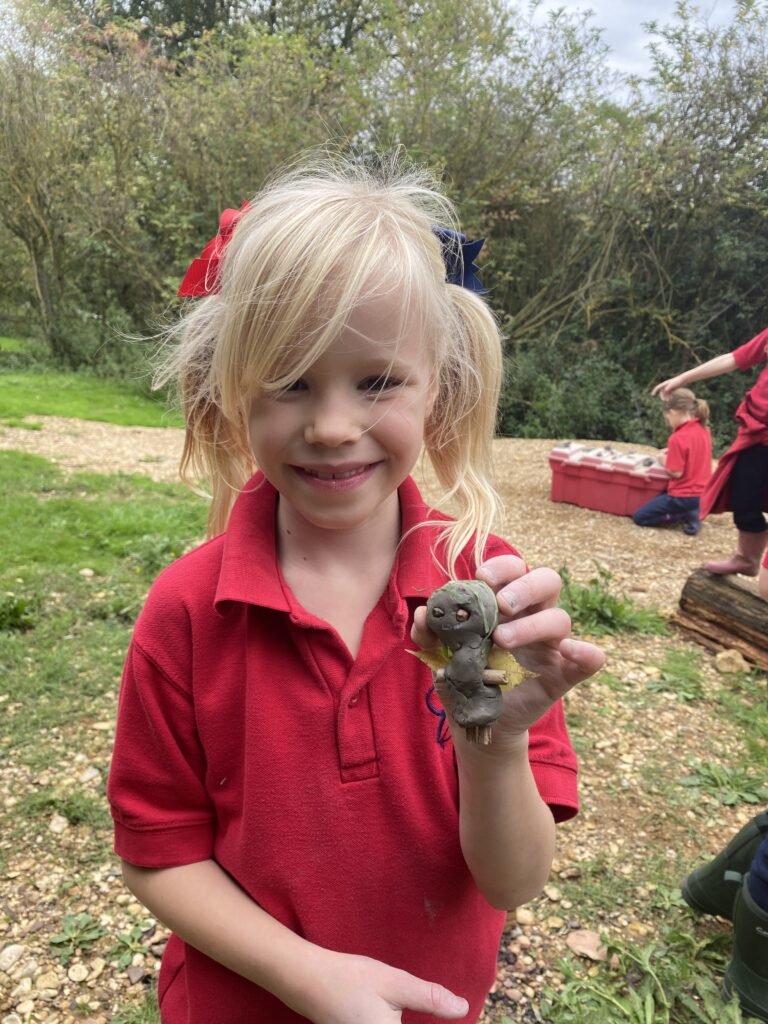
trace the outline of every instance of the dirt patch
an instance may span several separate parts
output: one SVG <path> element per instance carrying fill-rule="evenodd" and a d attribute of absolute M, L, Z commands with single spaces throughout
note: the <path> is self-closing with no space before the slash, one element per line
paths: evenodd
<path fill-rule="evenodd" d="M 176 428 L 125 427 L 105 423 L 58 417 L 27 417 L 30 424 L 40 425 L 40 429 L 27 429 L 0 425 L 0 449 L 23 451 L 49 458 L 65 470 L 76 471 L 140 473 L 158 481 L 179 481 L 178 469 L 183 443 L 183 431 Z"/>

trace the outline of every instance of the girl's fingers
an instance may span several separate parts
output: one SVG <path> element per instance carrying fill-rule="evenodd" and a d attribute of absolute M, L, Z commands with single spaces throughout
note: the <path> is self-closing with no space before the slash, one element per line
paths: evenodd
<path fill-rule="evenodd" d="M 488 560 L 477 570 L 477 576 L 497 591 L 497 598 L 502 619 L 513 619 L 518 623 L 534 618 L 535 613 L 542 610 L 555 610 L 562 582 L 558 573 L 553 569 L 541 567 L 528 572 L 522 559 L 511 555 L 503 555 Z M 559 640 L 566 636 L 570 628 L 570 620 L 564 611 L 558 609 L 558 615 L 521 626 L 520 639 L 511 640 L 513 630 L 508 630 L 510 641 L 497 641 L 500 646 L 515 646 L 540 640 Z M 426 608 L 422 606 L 416 610 L 410 638 L 422 648 L 436 647 L 436 638 L 426 623 Z"/>
<path fill-rule="evenodd" d="M 556 607 L 550 607 L 524 615 L 499 625 L 493 633 L 494 642 L 500 647 L 508 650 L 539 643 L 558 644 L 569 636 L 571 627 L 570 617 L 564 609 Z"/>
<path fill-rule="evenodd" d="M 551 568 L 541 567 L 533 570 L 505 585 L 498 591 L 497 596 L 500 611 L 504 616 L 513 617 L 534 609 L 554 607 L 558 602 L 562 581 L 558 573 Z"/>
<path fill-rule="evenodd" d="M 437 646 L 438 642 L 437 638 L 427 625 L 427 615 L 426 606 L 420 606 L 415 610 L 413 623 L 411 633 L 411 638 L 413 642 L 423 649 L 429 649 Z"/>
<path fill-rule="evenodd" d="M 526 564 L 521 558 L 511 555 L 500 555 L 487 560 L 476 570 L 476 578 L 486 582 L 495 592 L 525 574 L 527 570 Z"/>
<path fill-rule="evenodd" d="M 399 972 L 398 985 L 394 991 L 388 992 L 386 996 L 389 1002 L 399 1008 L 415 1010 L 445 1019 L 459 1019 L 465 1017 L 469 1010 L 467 1000 L 455 994 L 437 983 L 429 982 L 403 972 Z"/>
<path fill-rule="evenodd" d="M 606 656 L 603 650 L 589 642 L 567 638 L 560 643 L 559 651 L 563 659 L 563 674 L 567 681 L 573 684 L 583 681 L 602 669 L 606 660 Z"/>

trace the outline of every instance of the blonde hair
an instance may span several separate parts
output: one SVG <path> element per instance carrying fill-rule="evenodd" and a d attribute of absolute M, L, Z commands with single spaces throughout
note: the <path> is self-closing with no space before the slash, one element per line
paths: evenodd
<path fill-rule="evenodd" d="M 663 408 L 665 412 L 672 410 L 687 413 L 700 420 L 701 424 L 706 427 L 709 423 L 710 413 L 708 403 L 702 399 L 698 399 L 692 391 L 686 388 L 677 388 L 663 400 Z"/>
<path fill-rule="evenodd" d="M 177 341 L 156 374 L 156 387 L 176 379 L 186 423 L 181 469 L 183 479 L 206 478 L 212 490 L 208 532 L 214 535 L 225 528 L 235 497 L 257 468 L 249 441 L 249 406 L 254 394 L 281 390 L 305 372 L 335 338 L 353 309 L 387 284 L 402 296 L 402 323 L 413 317 L 431 359 L 436 398 L 424 427 L 424 449 L 445 492 L 442 500 L 454 500 L 456 520 L 440 524 L 441 559 L 453 575 L 458 554 L 471 540 L 478 563 L 501 503 L 492 481 L 492 445 L 502 373 L 501 339 L 492 311 L 476 293 L 445 281 L 446 270 L 433 225 L 455 226 L 453 206 L 424 171 L 403 168 L 395 158 L 372 170 L 353 162 L 326 162 L 287 173 L 265 186 L 237 224 L 222 261 L 219 293 L 193 301 L 169 334 Z"/>

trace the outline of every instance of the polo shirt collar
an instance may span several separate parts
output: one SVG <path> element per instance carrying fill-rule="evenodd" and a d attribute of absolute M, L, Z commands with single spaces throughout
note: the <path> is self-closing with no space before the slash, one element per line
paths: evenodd
<path fill-rule="evenodd" d="M 278 566 L 276 543 L 277 490 L 258 472 L 245 486 L 235 501 L 224 538 L 222 561 L 214 603 L 217 610 L 223 611 L 228 602 L 245 603 L 285 612 L 292 610 Z M 399 489 L 402 530 L 405 539 L 399 547 L 390 582 L 402 596 L 426 599 L 432 591 L 447 582 L 448 576 L 435 564 L 430 543 L 436 533 L 432 527 L 410 529 L 430 517 L 444 522 L 445 517 L 426 506 L 413 479 L 408 476 Z"/>
<path fill-rule="evenodd" d="M 697 417 L 679 424 L 673 429 L 673 433 L 683 430 L 685 428 L 695 426 L 699 421 Z"/>

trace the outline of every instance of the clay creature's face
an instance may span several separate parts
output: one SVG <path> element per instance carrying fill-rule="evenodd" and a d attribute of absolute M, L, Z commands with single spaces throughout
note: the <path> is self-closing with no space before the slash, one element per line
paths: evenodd
<path fill-rule="evenodd" d="M 448 647 L 454 648 L 471 637 L 488 637 L 498 621 L 498 614 L 495 596 L 488 586 L 481 590 L 479 584 L 471 581 L 467 583 L 451 583 L 434 592 L 427 602 L 427 621 L 430 628 Z"/>

